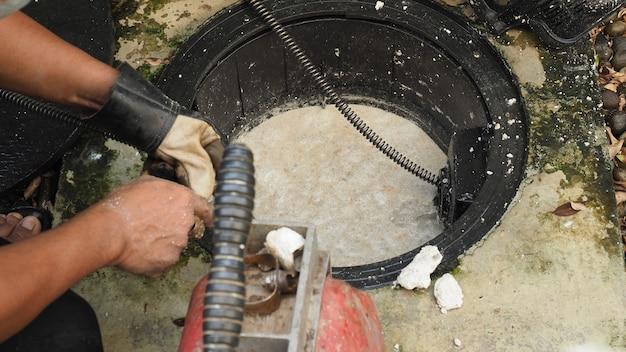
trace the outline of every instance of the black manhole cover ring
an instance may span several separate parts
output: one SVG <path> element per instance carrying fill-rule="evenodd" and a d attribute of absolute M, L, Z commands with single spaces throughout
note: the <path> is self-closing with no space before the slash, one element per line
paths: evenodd
<path fill-rule="evenodd" d="M 499 55 L 465 20 L 426 0 L 388 3 L 377 12 L 372 2 L 345 0 L 279 0 L 271 3 L 277 18 L 286 25 L 303 48 L 322 68 L 338 90 L 352 102 L 374 105 L 414 121 L 445 151 L 455 130 L 476 127 L 489 127 L 489 143 L 487 151 L 486 179 L 475 201 L 459 219 L 435 238 L 423 245 L 437 245 L 445 259 L 436 273 L 449 272 L 457 263 L 457 258 L 479 241 L 497 224 L 515 195 L 524 174 L 527 142 L 527 116 L 517 83 Z M 303 105 L 319 102 L 319 92 L 274 35 L 247 4 L 237 4 L 217 14 L 185 43 L 156 83 L 173 98 L 188 106 L 193 106 L 207 116 L 215 116 L 216 124 L 230 137 L 257 125 L 269 116 L 269 111 L 297 101 Z M 372 264 L 333 268 L 333 275 L 358 287 L 369 288 L 390 284 L 420 250 L 422 245 L 402 255 Z"/>

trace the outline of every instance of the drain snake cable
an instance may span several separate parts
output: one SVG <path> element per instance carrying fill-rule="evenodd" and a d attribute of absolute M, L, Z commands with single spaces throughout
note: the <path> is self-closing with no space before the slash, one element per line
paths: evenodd
<path fill-rule="evenodd" d="M 442 181 L 437 175 L 427 170 L 404 155 L 387 142 L 381 137 L 363 120 L 356 113 L 343 98 L 341 98 L 321 72 L 312 62 L 287 30 L 263 4 L 260 0 L 248 0 L 251 5 L 266 22 L 270 27 L 280 38 L 289 50 L 293 54 L 322 91 L 327 99 L 337 108 L 350 124 L 383 154 L 407 171 L 428 183 L 439 186 Z"/>
<path fill-rule="evenodd" d="M 120 141 L 115 136 L 108 132 L 99 129 L 89 124 L 79 116 L 73 114 L 63 110 L 53 105 L 35 99 L 10 90 L 0 89 L 0 100 L 4 100 L 15 105 L 44 116 L 53 118 L 63 123 L 83 129 L 87 129 L 102 134 L 106 137 Z"/>

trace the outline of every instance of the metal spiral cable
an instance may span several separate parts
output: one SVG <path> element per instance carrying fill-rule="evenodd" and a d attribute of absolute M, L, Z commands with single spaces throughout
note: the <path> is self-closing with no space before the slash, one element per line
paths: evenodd
<path fill-rule="evenodd" d="M 43 103 L 27 96 L 12 91 L 0 89 L 0 98 L 5 100 L 8 102 L 19 106 L 39 114 L 45 115 L 66 123 L 79 127 L 85 127 L 85 123 L 77 117 L 71 114 L 61 110 L 51 105 Z"/>
<path fill-rule="evenodd" d="M 263 4 L 260 0 L 249 0 L 251 5 L 267 23 L 270 27 L 280 38 L 291 52 L 299 61 L 321 89 L 326 97 L 358 131 L 362 135 L 381 152 L 407 171 L 428 183 L 438 186 L 441 181 L 439 177 L 411 160 L 388 143 L 373 130 L 351 108 L 345 100 L 341 98 L 324 76 L 320 70 L 315 66 L 285 28 Z"/>
<path fill-rule="evenodd" d="M 21 94 L 16 92 L 2 89 L 0 89 L 0 99 L 34 112 L 38 114 L 56 119 L 61 122 L 83 129 L 88 129 L 104 135 L 105 137 L 116 140 L 122 143 L 126 144 L 128 143 L 119 140 L 109 132 L 103 131 L 88 124 L 78 116 L 72 114 L 62 110 L 54 106 Z"/>

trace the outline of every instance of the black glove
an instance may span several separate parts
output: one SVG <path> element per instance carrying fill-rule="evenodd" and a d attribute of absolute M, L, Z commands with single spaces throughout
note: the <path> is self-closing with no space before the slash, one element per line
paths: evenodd
<path fill-rule="evenodd" d="M 112 134 L 118 140 L 136 147 L 141 150 L 152 154 L 161 143 L 170 130 L 181 110 L 180 105 L 165 95 L 125 62 L 118 68 L 120 75 L 112 88 L 109 100 L 98 113 L 87 118 L 86 123 L 96 129 Z"/>
<path fill-rule="evenodd" d="M 86 123 L 96 129 L 113 135 L 115 139 L 134 146 L 173 165 L 181 182 L 189 186 L 198 194 L 206 198 L 211 196 L 215 183 L 215 171 L 219 166 L 223 150 L 221 141 L 222 135 L 204 118 L 200 118 L 198 113 L 185 110 L 176 102 L 166 96 L 127 64 L 123 63 L 119 68 L 120 74 L 112 89 L 109 100 L 97 114 L 87 118 Z"/>

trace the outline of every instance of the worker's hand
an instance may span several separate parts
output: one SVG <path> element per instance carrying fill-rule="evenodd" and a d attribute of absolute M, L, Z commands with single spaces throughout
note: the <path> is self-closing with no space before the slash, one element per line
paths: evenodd
<path fill-rule="evenodd" d="M 188 234 L 194 223 L 194 214 L 209 224 L 212 220 L 212 210 L 209 204 L 202 198 L 187 188 L 172 182 L 148 176 L 143 176 L 137 180 L 114 190 L 109 196 L 94 206 L 96 212 L 100 208 L 104 214 L 110 214 L 112 223 L 117 223 L 117 233 L 113 234 L 113 241 L 119 242 L 110 265 L 116 265 L 129 272 L 151 276 L 158 275 L 177 262 L 181 252 L 187 244 Z"/>
<path fill-rule="evenodd" d="M 219 136 L 209 124 L 201 120 L 179 114 L 171 129 L 155 152 L 155 156 L 175 166 L 177 175 L 180 181 L 187 185 L 199 195 L 207 199 L 211 196 L 215 187 L 216 171 L 221 161 L 224 148 Z"/>

